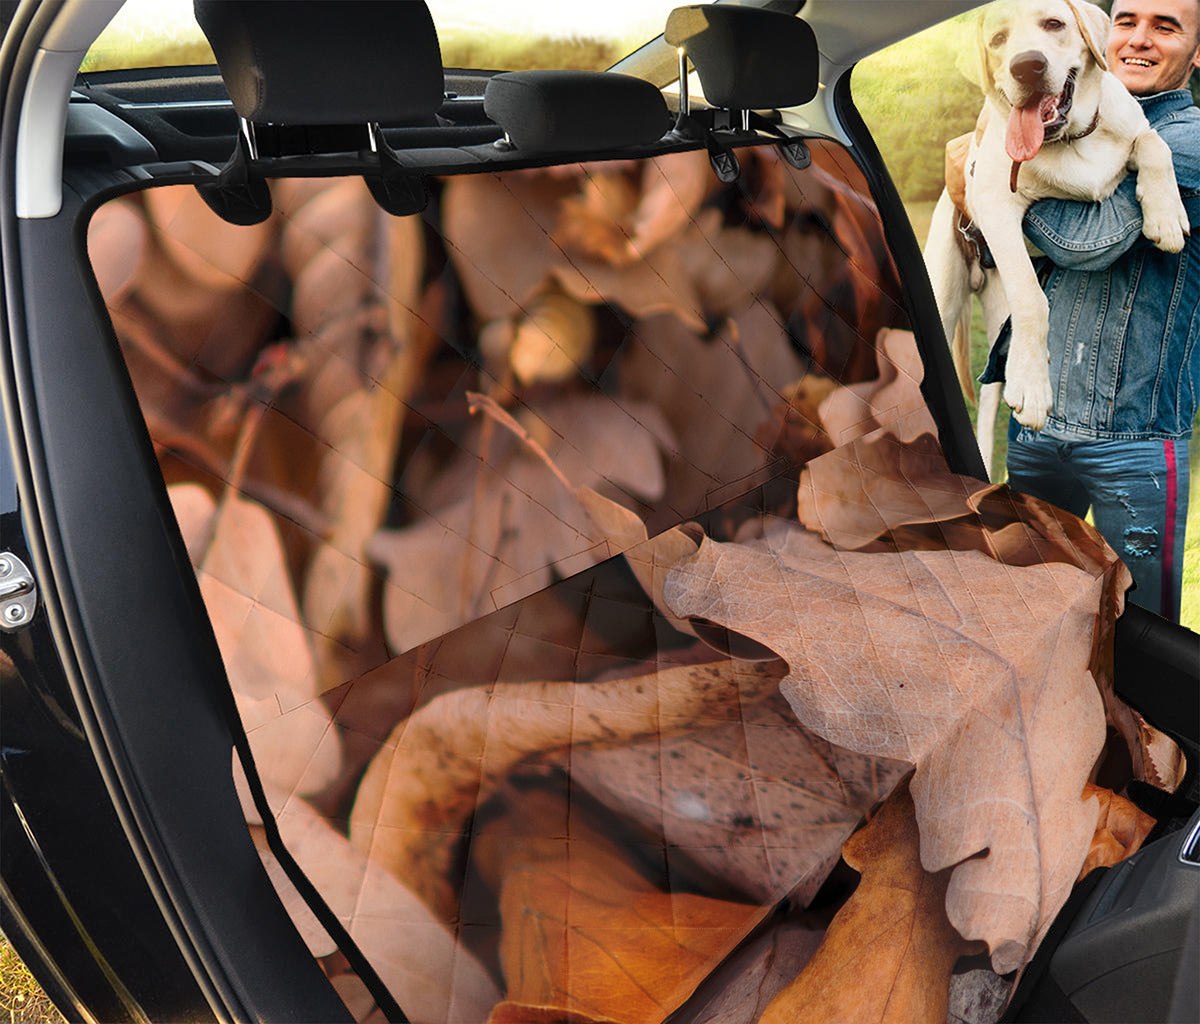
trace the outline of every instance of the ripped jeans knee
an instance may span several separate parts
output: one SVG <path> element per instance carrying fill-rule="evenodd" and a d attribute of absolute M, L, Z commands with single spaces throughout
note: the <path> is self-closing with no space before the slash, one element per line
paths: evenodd
<path fill-rule="evenodd" d="M 1010 437 L 1008 461 L 1009 483 L 1014 489 L 1041 498 L 1081 517 L 1090 509 L 1095 526 L 1133 574 L 1135 587 L 1128 600 L 1178 621 L 1181 594 L 1189 484 L 1187 440 L 1109 441 L 1063 441 L 1022 429 Z"/>

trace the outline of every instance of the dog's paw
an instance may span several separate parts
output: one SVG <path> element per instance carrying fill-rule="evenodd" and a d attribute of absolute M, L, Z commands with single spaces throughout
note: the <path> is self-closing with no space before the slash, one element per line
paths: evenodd
<path fill-rule="evenodd" d="M 1047 416 L 1053 405 L 1053 397 L 1049 379 L 1048 368 L 1026 374 L 1011 374 L 1011 364 L 1004 390 L 1004 399 L 1013 411 L 1013 415 L 1020 424 L 1035 430 L 1040 430 L 1045 424 Z"/>
<path fill-rule="evenodd" d="M 1169 196 L 1160 202 L 1143 201 L 1143 234 L 1157 247 L 1166 252 L 1175 253 L 1183 249 L 1190 225 L 1186 211 L 1178 196 Z"/>

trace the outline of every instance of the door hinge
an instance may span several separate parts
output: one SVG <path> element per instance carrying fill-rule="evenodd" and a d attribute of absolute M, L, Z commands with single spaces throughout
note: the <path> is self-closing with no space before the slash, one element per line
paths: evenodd
<path fill-rule="evenodd" d="M 34 616 L 37 599 L 37 590 L 33 575 L 20 559 L 8 552 L 0 552 L 0 630 L 13 631 L 27 626 Z"/>

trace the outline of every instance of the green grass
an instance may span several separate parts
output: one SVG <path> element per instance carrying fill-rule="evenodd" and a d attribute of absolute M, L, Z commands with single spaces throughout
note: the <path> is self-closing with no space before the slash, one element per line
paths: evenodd
<path fill-rule="evenodd" d="M 65 1020 L 38 985 L 32 975 L 5 938 L 0 934 L 0 1021 L 12 1024 L 19 1021 L 40 1024 L 60 1024 Z"/>
<path fill-rule="evenodd" d="M 516 35 L 495 34 L 487 37 L 451 36 L 442 42 L 442 56 L 445 67 L 517 70 L 544 67 L 585 70 L 603 70 L 609 68 L 630 49 L 627 43 L 589 38 L 532 38 Z M 114 38 L 103 37 L 89 51 L 81 67 L 83 73 L 123 67 L 153 67 L 177 65 L 199 65 L 216 63 L 211 49 L 204 39 L 152 40 L 147 41 L 118 36 Z"/>
<path fill-rule="evenodd" d="M 122 40 L 111 41 L 102 37 L 88 52 L 79 70 L 83 73 L 119 68 L 160 67 L 216 64 L 211 48 L 205 40 L 176 40 L 165 43 Z"/>
<path fill-rule="evenodd" d="M 640 39 L 599 39 L 587 37 L 532 37 L 515 33 L 492 32 L 484 36 L 452 31 L 439 40 L 443 62 L 447 68 L 520 70 L 543 67 L 584 70 L 605 70 L 640 43 Z M 120 68 L 215 64 L 212 48 L 193 25 L 181 25 L 175 33 L 164 35 L 143 35 L 137 32 L 116 30 L 104 33 L 88 51 L 81 66 L 83 73 Z"/>
<path fill-rule="evenodd" d="M 469 36 L 452 36 L 441 43 L 444 66 L 453 68 L 500 69 L 513 71 L 547 67 L 576 70 L 606 70 L 631 49 L 623 43 L 592 38 L 558 38 L 544 37 L 532 39 L 524 36 L 495 33 L 485 38 Z"/>
<path fill-rule="evenodd" d="M 970 42 L 969 15 L 948 21 L 895 44 L 859 62 L 851 79 L 853 97 L 874 138 L 900 193 L 906 202 L 935 201 L 944 184 L 944 142 L 973 129 L 982 103 L 981 92 L 956 70 L 957 57 Z"/>
<path fill-rule="evenodd" d="M 1181 623 L 1200 633 L 1200 440 L 1200 413 L 1193 430 L 1193 441 L 1190 448 L 1190 473 L 1192 484 L 1187 516 L 1187 533 L 1181 606 Z"/>

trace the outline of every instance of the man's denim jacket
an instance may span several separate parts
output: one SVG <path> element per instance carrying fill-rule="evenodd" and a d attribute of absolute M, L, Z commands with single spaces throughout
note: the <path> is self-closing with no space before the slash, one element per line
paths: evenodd
<path fill-rule="evenodd" d="M 1186 89 L 1139 98 L 1148 120 L 1172 150 L 1175 171 L 1192 228 L 1181 254 L 1163 253 L 1141 235 L 1142 220 L 1134 176 L 1129 174 L 1111 197 L 1099 203 L 1044 199 L 1031 206 L 1024 220 L 1025 233 L 1046 256 L 1041 275 L 1050 306 L 1049 346 L 1054 405 L 1042 433 L 1065 440 L 1188 438 L 1200 398 L 1200 214 L 1200 112 Z"/>

